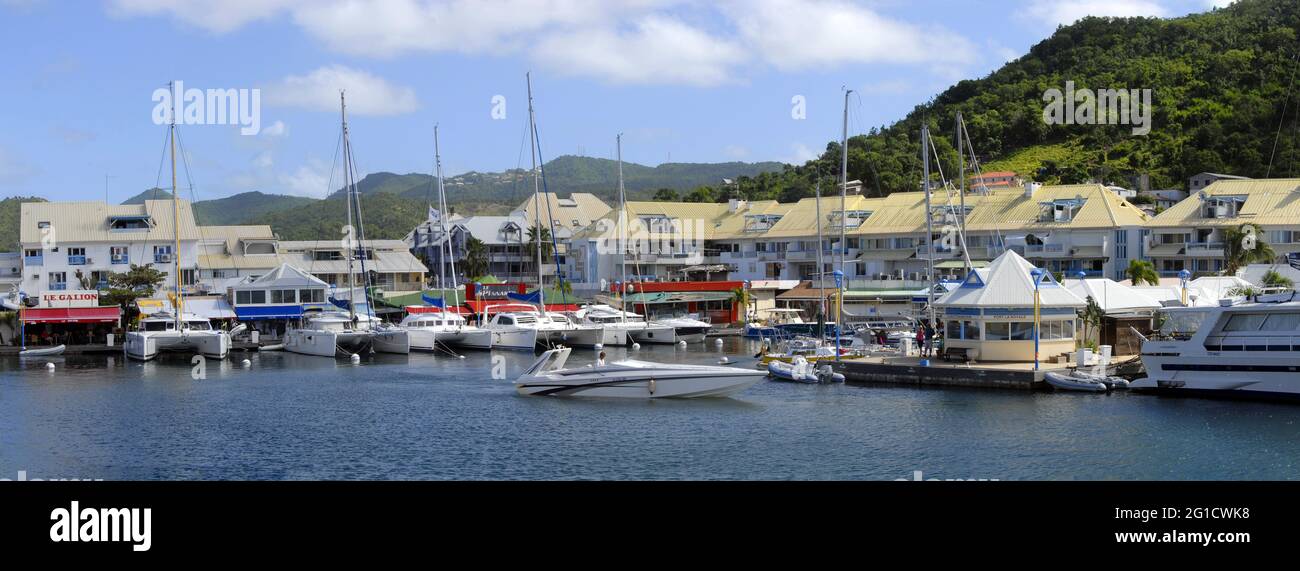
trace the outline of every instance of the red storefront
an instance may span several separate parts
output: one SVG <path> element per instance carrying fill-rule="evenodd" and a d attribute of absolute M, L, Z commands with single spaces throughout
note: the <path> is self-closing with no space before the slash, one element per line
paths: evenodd
<path fill-rule="evenodd" d="M 739 322 L 741 318 L 743 309 L 737 307 L 733 301 L 734 290 L 745 286 L 743 281 L 672 281 L 668 282 L 634 282 L 629 284 L 628 299 L 635 312 L 652 317 L 665 317 L 684 313 L 697 314 L 716 325 Z M 616 286 L 611 286 L 611 292 L 616 292 Z"/>
<path fill-rule="evenodd" d="M 23 309 L 22 316 L 29 345 L 86 344 L 101 344 L 107 341 L 105 337 L 120 326 L 121 310 L 116 305 L 108 307 L 60 307 Z"/>

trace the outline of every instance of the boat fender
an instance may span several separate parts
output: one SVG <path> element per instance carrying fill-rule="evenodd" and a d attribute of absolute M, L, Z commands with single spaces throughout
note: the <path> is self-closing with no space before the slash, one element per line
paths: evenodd
<path fill-rule="evenodd" d="M 246 359 L 242 360 L 241 365 L 245 368 L 247 368 L 251 366 L 251 362 L 249 359 Z"/>
<path fill-rule="evenodd" d="M 47 361 L 46 365 L 46 369 L 50 371 L 54 371 L 56 368 L 55 364 Z"/>
<path fill-rule="evenodd" d="M 685 340 L 681 340 L 680 342 L 679 340 L 678 346 L 682 347 L 686 347 L 687 346 L 687 342 Z"/>
<path fill-rule="evenodd" d="M 725 363 L 729 362 L 729 358 L 727 356 L 723 356 L 720 360 L 721 363 Z"/>
<path fill-rule="evenodd" d="M 655 392 L 656 388 L 656 382 L 654 379 L 650 379 L 648 385 L 649 392 L 652 396 Z"/>
<path fill-rule="evenodd" d="M 359 354 L 354 353 L 350 357 L 350 361 L 355 364 L 360 362 L 361 358 Z"/>
<path fill-rule="evenodd" d="M 634 342 L 632 345 L 632 349 L 635 350 L 639 350 L 641 347 L 642 346 L 638 343 Z"/>
<path fill-rule="evenodd" d="M 714 344 L 717 347 L 722 347 L 723 345 L 723 340 L 719 338 L 720 339 L 715 339 Z"/>

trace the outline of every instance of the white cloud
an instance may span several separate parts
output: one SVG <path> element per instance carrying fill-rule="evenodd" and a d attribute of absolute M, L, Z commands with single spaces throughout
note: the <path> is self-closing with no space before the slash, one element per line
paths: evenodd
<path fill-rule="evenodd" d="M 284 17 L 336 52 L 365 57 L 393 57 L 410 54 L 451 52 L 478 55 L 525 57 L 544 67 L 570 75 L 593 77 L 609 83 L 715 85 L 743 82 L 745 68 L 763 63 L 784 70 L 833 67 L 847 64 L 880 63 L 927 66 L 933 70 L 967 66 L 977 60 L 978 49 L 967 39 L 953 31 L 888 17 L 856 0 L 725 0 L 719 3 L 701 0 L 112 0 L 110 11 L 118 15 L 163 16 L 216 33 L 226 33 L 253 22 Z M 1091 0 L 1090 4 L 1122 4 L 1124 0 Z"/>
<path fill-rule="evenodd" d="M 415 93 L 411 88 L 392 84 L 382 78 L 364 71 L 340 65 L 333 65 L 319 68 L 305 75 L 290 76 L 262 90 L 268 105 L 293 107 L 319 111 L 337 111 L 339 107 L 339 91 L 345 90 L 349 114 L 383 116 L 404 114 L 416 110 L 419 106 Z"/>
<path fill-rule="evenodd" d="M 808 161 L 818 157 L 819 153 L 802 143 L 795 142 L 791 147 L 791 155 L 778 160 L 785 163 L 795 165 L 803 165 Z"/>
<path fill-rule="evenodd" d="M 178 21 L 218 34 L 229 32 L 255 21 L 269 19 L 280 14 L 287 8 L 302 4 L 301 0 L 112 0 L 109 9 L 110 14 L 121 17 L 141 15 L 153 16 L 168 15 Z"/>
<path fill-rule="evenodd" d="M 594 29 L 557 34 L 544 38 L 536 48 L 535 57 L 560 73 L 598 77 L 614 83 L 675 83 L 706 86 L 716 85 L 732 81 L 730 69 L 744 59 L 744 51 L 735 44 L 721 40 L 676 19 L 658 16 L 647 16 L 629 29 L 619 31 Z"/>
<path fill-rule="evenodd" d="M 322 198 L 328 195 L 333 190 L 327 187 L 331 184 L 329 167 L 318 160 L 309 160 L 306 164 L 301 166 L 291 174 L 280 175 L 279 182 L 283 191 L 289 194 L 317 198 Z"/>
<path fill-rule="evenodd" d="M 766 61 L 783 70 L 833 66 L 845 63 L 899 63 L 908 64 L 937 62 L 966 63 L 972 61 L 974 52 L 967 40 L 958 35 L 941 29 L 922 27 L 885 17 L 863 6 L 840 0 L 754 0 L 729 4 L 726 8 L 741 34 Z"/>
<path fill-rule="evenodd" d="M 272 151 L 263 151 L 255 156 L 252 162 L 253 166 L 260 169 L 267 169 L 274 166 L 274 157 Z"/>
<path fill-rule="evenodd" d="M 1049 26 L 1068 25 L 1087 16 L 1123 17 L 1150 16 L 1162 17 L 1168 15 L 1165 8 L 1153 0 L 1031 0 L 1022 14 L 1030 19 Z"/>
<path fill-rule="evenodd" d="M 723 150 L 723 154 L 730 159 L 737 160 L 743 160 L 750 156 L 750 152 L 748 148 L 740 145 L 727 145 Z"/>
<path fill-rule="evenodd" d="M 1205 0 L 1205 5 L 1210 8 L 1224 8 L 1236 2 L 1236 0 Z"/>
<path fill-rule="evenodd" d="M 280 137 L 287 136 L 288 132 L 286 124 L 280 120 L 276 120 L 269 126 L 262 128 L 259 134 L 268 137 Z"/>

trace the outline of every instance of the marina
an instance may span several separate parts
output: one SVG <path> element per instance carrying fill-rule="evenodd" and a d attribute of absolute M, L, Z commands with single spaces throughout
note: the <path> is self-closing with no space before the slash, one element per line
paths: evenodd
<path fill-rule="evenodd" d="M 1294 479 L 1297 467 L 1292 445 L 1300 435 L 1293 404 L 1157 397 L 1125 392 L 1095 394 L 849 383 L 810 385 L 763 381 L 730 398 L 680 400 L 562 399 L 519 396 L 512 381 L 537 358 L 528 352 L 464 352 L 465 359 L 423 353 L 371 355 L 357 364 L 284 352 L 247 353 L 248 368 L 235 359 L 209 362 L 206 380 L 192 380 L 190 362 L 170 356 L 143 363 L 107 356 L 63 356 L 53 374 L 38 364 L 0 358 L 0 470 L 10 478 L 20 469 L 35 477 L 126 479 L 347 479 L 660 479 L 895 480 L 921 469 L 926 475 L 1014 480 L 1169 480 Z M 627 357 L 660 362 L 715 365 L 724 355 L 753 370 L 756 343 L 732 337 L 721 350 L 703 345 L 605 349 L 611 362 Z M 596 351 L 575 349 L 570 367 L 595 363 Z M 495 355 L 504 360 L 504 379 L 491 378 Z"/>

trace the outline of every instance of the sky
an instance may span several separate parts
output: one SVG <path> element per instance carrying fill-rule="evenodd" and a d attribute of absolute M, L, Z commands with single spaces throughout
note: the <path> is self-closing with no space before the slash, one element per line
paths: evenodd
<path fill-rule="evenodd" d="M 181 173 L 182 195 L 203 201 L 249 191 L 321 197 L 339 186 L 334 160 L 340 131 L 339 90 L 347 91 L 352 146 L 360 172 L 433 172 L 433 129 L 438 125 L 445 174 L 528 167 L 526 73 L 531 72 L 543 159 L 569 154 L 614 158 L 616 134 L 623 133 L 623 159 L 652 166 L 666 162 L 781 161 L 801 164 L 840 136 L 845 88 L 849 89 L 850 134 L 891 123 L 961 79 L 980 78 L 1019 56 L 1061 26 L 1086 15 L 1173 17 L 1225 5 L 1227 0 L 449 0 L 0 0 L 0 196 L 39 196 L 55 200 L 123 200 L 154 185 L 169 186 L 164 166 L 166 133 L 154 94 L 175 80 L 197 90 L 258 90 L 258 123 L 189 124 L 179 127 L 190 174 Z"/>

